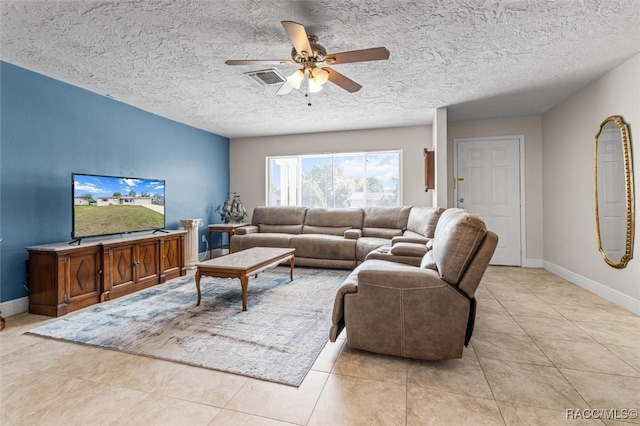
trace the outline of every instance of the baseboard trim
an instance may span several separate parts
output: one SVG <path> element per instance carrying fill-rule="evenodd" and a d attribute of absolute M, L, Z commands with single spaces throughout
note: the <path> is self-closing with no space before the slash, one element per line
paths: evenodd
<path fill-rule="evenodd" d="M 542 259 L 526 259 L 524 265 L 522 265 L 523 267 L 532 268 L 543 268 L 544 264 Z"/>
<path fill-rule="evenodd" d="M 24 298 L 14 299 L 6 302 L 0 303 L 0 312 L 3 317 L 7 317 L 23 313 L 28 312 L 29 302 L 29 297 L 22 297 Z"/>
<path fill-rule="evenodd" d="M 544 261 L 544 269 L 549 271 L 615 304 L 640 316 L 640 301 L 632 297 L 585 277 L 547 261 Z"/>

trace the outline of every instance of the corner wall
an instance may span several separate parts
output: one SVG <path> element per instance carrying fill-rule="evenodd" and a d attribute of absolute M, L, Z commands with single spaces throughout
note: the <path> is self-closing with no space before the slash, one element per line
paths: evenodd
<path fill-rule="evenodd" d="M 638 178 L 640 167 L 640 65 L 640 54 L 632 58 L 596 81 L 542 116 L 543 138 L 543 178 L 544 256 L 546 268 L 640 315 L 640 236 Z M 605 263 L 596 246 L 594 200 L 594 139 L 600 124 L 605 118 L 612 115 L 622 115 L 630 130 L 633 162 L 635 170 L 635 244 L 634 257 L 625 269 L 615 269 Z"/>
<path fill-rule="evenodd" d="M 0 62 L 0 88 L 2 96 L 0 106 L 0 233 L 4 238 L 0 251 L 0 302 L 26 299 L 26 246 L 71 240 L 71 172 L 150 178 L 166 180 L 166 225 L 168 229 L 179 229 L 179 219 L 202 218 L 206 224 L 214 221 L 213 204 L 225 196 L 229 186 L 229 139 L 169 120 L 111 99 L 4 62 Z M 4 316 L 11 315 L 11 310 L 6 303 L 2 308 Z M 205 225 L 199 229 L 201 235 L 207 234 Z M 198 251 L 205 251 L 205 246 L 201 243 Z"/>
<path fill-rule="evenodd" d="M 250 215 L 255 207 L 265 205 L 266 165 L 265 156 L 313 154 L 331 152 L 353 152 L 398 149 L 403 150 L 403 197 L 402 204 L 432 206 L 432 191 L 424 192 L 424 171 L 423 148 L 432 148 L 432 137 L 431 126 L 408 127 L 293 135 L 232 139 L 230 145 L 230 190 L 238 193 Z"/>

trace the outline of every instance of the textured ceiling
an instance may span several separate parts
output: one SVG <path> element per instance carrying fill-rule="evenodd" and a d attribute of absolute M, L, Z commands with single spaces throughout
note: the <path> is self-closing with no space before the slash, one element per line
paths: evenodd
<path fill-rule="evenodd" d="M 448 107 L 450 121 L 540 114 L 640 51 L 640 2 L 636 0 L 546 0 L 316 1 L 1 1 L 1 58 L 5 61 L 47 75 L 154 113 L 231 138 L 255 136 L 430 124 L 436 107 Z M 334 65 L 334 69 L 363 85 L 362 91 L 351 94 L 328 82 L 322 92 L 313 95 L 311 108 L 299 90 L 284 96 L 274 95 L 279 86 L 262 86 L 242 73 L 262 67 L 226 66 L 225 59 L 290 59 L 291 45 L 279 21 L 286 20 L 300 22 L 332 53 L 386 45 L 391 54 L 387 61 Z M 276 67 L 287 77 L 293 70 L 288 67 Z"/>

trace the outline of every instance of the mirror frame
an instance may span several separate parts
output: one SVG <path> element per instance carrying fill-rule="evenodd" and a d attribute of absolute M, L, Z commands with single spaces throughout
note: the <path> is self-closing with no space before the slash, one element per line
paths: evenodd
<path fill-rule="evenodd" d="M 598 249 L 602 255 L 606 263 L 615 268 L 625 268 L 633 255 L 633 250 L 635 230 L 634 217 L 635 219 L 634 181 L 631 152 L 631 141 L 628 127 L 624 122 L 621 116 L 609 116 L 601 123 L 595 138 L 594 171 L 595 209 L 596 235 Z M 624 162 L 625 188 L 626 200 L 626 240 L 624 253 L 620 261 L 614 261 L 610 259 L 602 246 L 598 202 L 598 139 L 605 125 L 612 121 L 619 129 L 621 133 Z"/>

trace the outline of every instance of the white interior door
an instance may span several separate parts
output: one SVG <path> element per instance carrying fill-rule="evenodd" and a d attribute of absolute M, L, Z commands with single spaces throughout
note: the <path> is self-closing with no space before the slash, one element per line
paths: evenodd
<path fill-rule="evenodd" d="M 522 266 L 521 247 L 520 138 L 513 138 L 486 138 L 471 140 L 456 140 L 454 169 L 455 189 L 454 193 L 456 205 L 472 212 L 484 220 L 488 228 L 499 235 L 499 242 L 491 262 L 494 265 Z"/>

